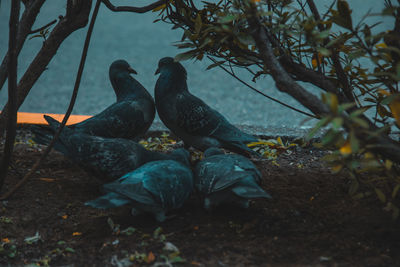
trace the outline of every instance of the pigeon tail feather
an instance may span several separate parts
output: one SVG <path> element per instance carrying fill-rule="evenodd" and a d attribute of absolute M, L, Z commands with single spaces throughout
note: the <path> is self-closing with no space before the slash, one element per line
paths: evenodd
<path fill-rule="evenodd" d="M 232 188 L 232 192 L 233 192 L 237 195 L 244 198 L 265 198 L 272 199 L 271 195 L 264 191 L 254 180 L 250 179 L 246 179 L 246 180 L 239 183 L 234 187 Z"/>
<path fill-rule="evenodd" d="M 106 209 L 113 208 L 125 205 L 130 203 L 131 201 L 127 198 L 118 194 L 114 193 L 109 193 L 105 195 L 93 200 L 85 202 L 85 205 L 100 209 Z"/>

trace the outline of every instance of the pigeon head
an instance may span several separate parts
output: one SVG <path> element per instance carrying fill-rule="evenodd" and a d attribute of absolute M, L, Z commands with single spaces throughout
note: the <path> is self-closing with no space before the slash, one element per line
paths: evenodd
<path fill-rule="evenodd" d="M 179 149 L 174 150 L 170 155 L 172 159 L 180 162 L 187 166 L 190 166 L 190 162 L 189 157 L 190 159 L 190 154 L 187 150 L 183 148 L 179 148 Z"/>
<path fill-rule="evenodd" d="M 187 73 L 185 69 L 180 63 L 175 61 L 174 58 L 170 57 L 165 57 L 161 59 L 160 59 L 158 63 L 158 67 L 155 73 L 156 74 L 160 74 L 172 72 L 176 74 L 183 74 L 186 80 Z"/>
<path fill-rule="evenodd" d="M 215 155 L 224 154 L 224 152 L 219 148 L 215 147 L 211 147 L 209 148 L 205 151 L 203 155 L 204 155 L 205 158 Z"/>
<path fill-rule="evenodd" d="M 110 76 L 112 77 L 118 73 L 125 72 L 136 74 L 138 73 L 129 65 L 127 61 L 123 60 L 115 60 L 111 65 L 109 69 Z"/>

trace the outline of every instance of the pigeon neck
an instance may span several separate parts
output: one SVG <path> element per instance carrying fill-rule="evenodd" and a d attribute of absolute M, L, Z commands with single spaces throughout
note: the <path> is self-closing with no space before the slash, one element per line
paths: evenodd
<path fill-rule="evenodd" d="M 186 72 L 180 72 L 174 69 L 167 69 L 163 71 L 162 71 L 158 80 L 156 88 L 162 88 L 162 90 L 156 90 L 155 95 L 156 93 L 156 98 L 163 98 L 166 96 L 170 96 L 184 91 L 188 91 L 187 84 Z"/>
<path fill-rule="evenodd" d="M 142 85 L 129 75 L 129 73 L 119 73 L 117 74 L 110 74 L 110 79 L 115 93 L 117 98 L 117 102 L 120 101 L 125 100 L 129 98 L 138 98 L 143 95 L 143 89 Z"/>

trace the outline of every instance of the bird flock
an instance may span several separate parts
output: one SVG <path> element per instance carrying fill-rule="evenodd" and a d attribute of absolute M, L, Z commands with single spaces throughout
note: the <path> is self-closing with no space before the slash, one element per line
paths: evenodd
<path fill-rule="evenodd" d="M 155 74 L 160 74 L 154 89 L 155 100 L 141 84 L 130 75 L 138 73 L 124 60 L 115 60 L 109 68 L 109 76 L 117 101 L 98 114 L 82 122 L 65 127 L 54 145 L 54 149 L 62 153 L 85 170 L 106 183 L 103 187 L 104 194 L 96 199 L 88 201 L 84 204 L 99 209 L 106 209 L 126 205 L 132 206 L 132 216 L 145 212 L 152 214 L 158 222 L 166 221 L 171 211 L 179 209 L 195 190 L 198 193 L 206 210 L 210 210 L 223 203 L 230 203 L 246 209 L 249 205 L 249 200 L 253 198 L 272 198 L 260 187 L 261 173 L 247 157 L 260 155 L 251 149 L 245 144 L 257 141 L 255 137 L 243 132 L 228 122 L 223 115 L 189 92 L 187 84 L 187 73 L 184 67 L 170 56 L 160 59 Z M 161 120 L 169 130 L 184 142 L 184 148 L 179 148 L 168 154 L 148 150 L 137 142 L 147 131 L 153 122 L 156 110 Z M 32 128 L 35 143 L 46 145 L 50 143 L 60 124 L 57 120 L 45 115 L 48 126 L 36 126 Z M 189 146 L 204 151 L 203 159 L 192 166 L 190 159 Z M 235 153 L 225 154 L 221 147 Z"/>

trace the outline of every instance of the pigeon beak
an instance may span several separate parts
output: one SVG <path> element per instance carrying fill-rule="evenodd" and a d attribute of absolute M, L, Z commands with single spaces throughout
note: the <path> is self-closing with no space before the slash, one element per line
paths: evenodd
<path fill-rule="evenodd" d="M 160 69 L 158 67 L 154 75 L 156 75 L 160 73 Z"/>
<path fill-rule="evenodd" d="M 137 74 L 137 73 L 133 68 L 129 67 L 128 68 L 128 72 L 130 73 Z"/>

